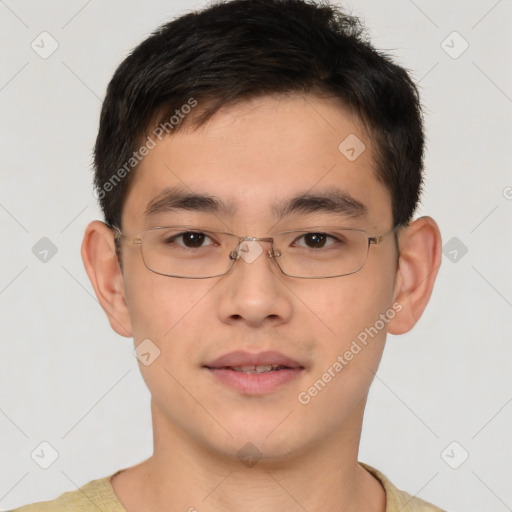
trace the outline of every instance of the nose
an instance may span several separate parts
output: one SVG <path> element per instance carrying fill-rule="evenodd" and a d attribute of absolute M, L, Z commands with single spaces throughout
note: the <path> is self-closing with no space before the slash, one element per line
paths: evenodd
<path fill-rule="evenodd" d="M 293 308 L 288 287 L 282 282 L 284 277 L 274 259 L 279 253 L 273 251 L 272 238 L 261 238 L 247 237 L 240 241 L 236 249 L 230 254 L 230 258 L 237 260 L 229 273 L 222 278 L 224 282 L 220 285 L 218 311 L 222 321 L 229 323 L 238 322 L 245 322 L 248 326 L 255 327 L 269 322 L 275 325 L 289 321 Z"/>

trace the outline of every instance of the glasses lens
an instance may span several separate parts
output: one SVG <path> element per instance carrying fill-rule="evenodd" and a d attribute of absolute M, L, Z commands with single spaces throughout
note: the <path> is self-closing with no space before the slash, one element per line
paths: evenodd
<path fill-rule="evenodd" d="M 217 233 L 188 226 L 154 228 L 145 232 L 142 237 L 142 257 L 147 268 L 159 274 L 178 277 L 201 278 L 220 276 L 226 273 L 235 261 L 229 256 L 237 247 L 238 237 L 227 233 Z M 273 236 L 277 262 L 284 273 L 290 276 L 308 278 L 334 277 L 354 273 L 363 268 L 368 252 L 368 237 L 364 232 L 356 229 L 316 228 L 308 230 L 295 230 Z M 247 263 L 251 263 L 253 258 L 244 257 L 238 252 Z M 257 255 L 267 253 L 263 251 Z"/>
<path fill-rule="evenodd" d="M 365 263 L 368 252 L 368 237 L 363 231 L 348 229 L 314 228 L 315 230 L 287 232 L 274 237 L 276 247 L 280 253 L 278 263 L 285 274 L 298 277 L 311 278 L 332 277 L 354 273 L 361 269 Z"/>
<path fill-rule="evenodd" d="M 147 268 L 157 273 L 170 276 L 196 278 L 212 277 L 226 273 L 233 262 L 229 259 L 230 245 L 236 245 L 237 237 L 222 233 L 214 233 L 186 226 L 155 228 L 145 232 L 142 237 L 142 257 Z"/>

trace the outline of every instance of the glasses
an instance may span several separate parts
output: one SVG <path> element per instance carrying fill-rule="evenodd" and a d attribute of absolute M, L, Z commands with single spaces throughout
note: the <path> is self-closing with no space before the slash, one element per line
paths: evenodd
<path fill-rule="evenodd" d="M 182 226 L 160 226 L 151 228 L 134 238 L 127 237 L 116 226 L 112 226 L 116 242 L 125 239 L 128 243 L 140 246 L 144 264 L 151 271 L 157 274 L 178 278 L 201 279 L 222 276 L 228 273 L 236 261 L 242 258 L 248 263 L 255 261 L 264 251 L 261 242 L 270 243 L 271 247 L 266 252 L 269 258 L 275 261 L 282 273 L 291 277 L 311 279 L 336 277 L 353 274 L 361 270 L 365 264 L 371 244 L 377 245 L 396 230 L 398 226 L 383 234 L 369 237 L 363 230 L 349 228 L 329 227 L 319 227 L 281 232 L 265 238 L 243 237 L 230 233 L 212 231 L 189 225 Z"/>

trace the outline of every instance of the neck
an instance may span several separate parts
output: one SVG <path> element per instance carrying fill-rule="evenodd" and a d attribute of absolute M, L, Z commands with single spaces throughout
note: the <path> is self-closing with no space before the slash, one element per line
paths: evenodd
<path fill-rule="evenodd" d="M 287 509 L 314 511 L 319 510 L 346 511 L 385 512 L 385 493 L 380 483 L 357 463 L 357 457 L 363 410 L 354 420 L 360 426 L 354 430 L 354 425 L 347 425 L 334 437 L 322 437 L 322 444 L 306 447 L 299 452 L 280 459 L 273 459 L 267 456 L 258 459 L 258 454 L 251 460 L 240 460 L 236 453 L 232 455 L 214 452 L 211 447 L 201 445 L 164 419 L 152 402 L 154 442 L 154 454 L 144 462 L 119 474 L 116 481 L 112 481 L 113 488 L 127 512 L 146 509 L 156 512 L 165 511 L 235 512 L 241 510 L 245 512 L 280 512 Z"/>

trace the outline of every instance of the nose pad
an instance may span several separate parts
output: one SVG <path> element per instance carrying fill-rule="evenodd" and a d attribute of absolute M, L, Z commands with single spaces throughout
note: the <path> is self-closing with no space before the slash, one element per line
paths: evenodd
<path fill-rule="evenodd" d="M 240 241 L 240 242 L 236 249 L 230 253 L 230 259 L 235 260 L 241 258 L 248 263 L 254 262 L 263 252 L 263 247 L 257 240 L 273 243 L 273 239 L 261 239 L 248 237 Z M 280 256 L 280 251 L 274 251 L 272 246 L 266 253 L 270 259 Z"/>
<path fill-rule="evenodd" d="M 254 262 L 263 252 L 263 248 L 260 243 L 255 240 L 243 240 L 239 245 L 237 249 L 238 256 L 248 263 Z"/>

